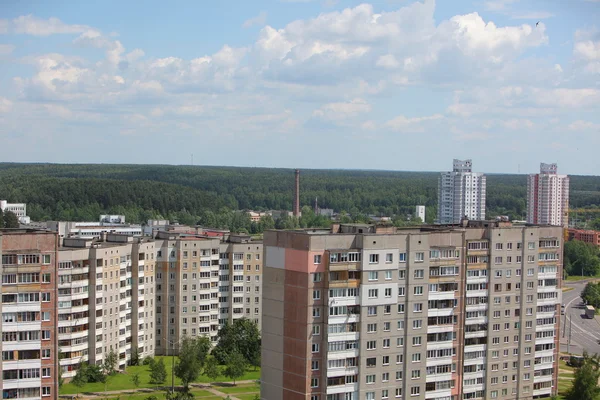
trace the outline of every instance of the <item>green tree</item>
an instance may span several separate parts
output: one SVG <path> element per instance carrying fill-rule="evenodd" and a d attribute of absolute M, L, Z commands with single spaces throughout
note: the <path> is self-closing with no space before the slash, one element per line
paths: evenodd
<path fill-rule="evenodd" d="M 78 389 L 77 397 L 79 397 L 79 392 L 83 386 L 87 384 L 88 380 L 86 368 L 87 368 L 87 363 L 80 363 L 77 370 L 75 375 L 72 380 L 72 382 Z"/>
<path fill-rule="evenodd" d="M 161 384 L 165 382 L 167 375 L 166 367 L 162 358 L 157 361 L 153 362 L 150 366 L 150 383 L 157 384 Z"/>
<path fill-rule="evenodd" d="M 0 208 L 0 229 L 3 228 L 4 228 L 4 219 L 3 212 Z"/>
<path fill-rule="evenodd" d="M 140 384 L 140 375 L 139 373 L 135 373 L 131 375 L 130 379 L 132 383 L 133 383 L 136 388 L 138 388 Z"/>
<path fill-rule="evenodd" d="M 10 211 L 6 211 L 3 216 L 4 226 L 4 228 L 19 228 L 19 222 L 18 217 L 14 213 Z"/>
<path fill-rule="evenodd" d="M 223 372 L 225 376 L 233 380 L 233 385 L 235 385 L 236 380 L 244 375 L 246 368 L 246 360 L 242 354 L 236 351 L 229 355 L 227 361 L 226 365 Z"/>
<path fill-rule="evenodd" d="M 209 336 L 202 336 L 195 338 L 185 337 L 181 340 L 179 352 L 178 361 L 174 367 L 174 373 L 182 382 L 186 391 L 189 389 L 189 384 L 194 381 L 199 377 L 209 352 L 211 345 Z"/>
<path fill-rule="evenodd" d="M 227 323 L 222 326 L 218 333 L 218 343 L 212 353 L 217 359 L 220 364 L 226 364 L 229 355 L 235 352 L 239 352 L 244 358 L 246 363 L 255 366 L 260 366 L 261 339 L 257 324 L 251 320 L 244 318 L 235 320 L 232 324 Z"/>
<path fill-rule="evenodd" d="M 139 351 L 137 348 L 134 348 L 131 353 L 131 356 L 129 364 L 132 366 L 137 366 L 140 364 L 140 360 Z"/>
<path fill-rule="evenodd" d="M 598 385 L 598 380 L 600 377 L 600 371 L 598 367 L 598 356 L 590 358 L 587 354 L 584 353 L 584 361 L 582 366 L 575 371 L 573 382 L 572 386 L 566 397 L 567 400 L 596 400 L 600 399 L 600 388 Z"/>
<path fill-rule="evenodd" d="M 109 353 L 106 355 L 102 364 L 102 373 L 104 377 L 104 390 L 106 394 L 108 386 L 109 380 L 114 374 L 117 367 L 118 358 L 116 354 L 112 348 Z"/>
<path fill-rule="evenodd" d="M 598 256 L 598 248 L 591 244 L 576 240 L 567 241 L 564 246 L 564 254 L 565 268 L 569 275 L 579 275 L 594 276 L 600 272 L 600 260 Z"/>
<path fill-rule="evenodd" d="M 592 282 L 588 282 L 584 288 L 581 293 L 581 298 L 587 302 L 587 304 L 592 305 L 597 308 L 600 308 L 600 285 Z"/>
<path fill-rule="evenodd" d="M 206 361 L 205 367 L 203 372 L 205 376 L 212 380 L 214 382 L 221 374 L 220 368 L 217 359 L 213 356 L 209 356 Z"/>

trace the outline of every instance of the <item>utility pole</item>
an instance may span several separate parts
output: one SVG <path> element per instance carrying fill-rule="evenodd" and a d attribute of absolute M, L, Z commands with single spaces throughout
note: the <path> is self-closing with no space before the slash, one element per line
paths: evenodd
<path fill-rule="evenodd" d="M 567 348 L 567 353 L 570 354 L 571 334 L 572 336 L 572 318 L 569 318 L 569 334 Z"/>

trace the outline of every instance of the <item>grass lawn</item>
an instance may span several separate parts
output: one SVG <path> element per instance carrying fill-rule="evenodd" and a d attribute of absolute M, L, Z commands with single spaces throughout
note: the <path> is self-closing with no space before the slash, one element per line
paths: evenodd
<path fill-rule="evenodd" d="M 106 387 L 108 391 L 137 389 L 131 380 L 134 373 L 139 373 L 140 381 L 139 388 L 154 388 L 158 386 L 150 383 L 150 371 L 149 366 L 135 366 L 127 367 L 125 373 L 118 373 L 110 378 Z M 105 388 L 104 383 L 88 383 L 80 389 L 71 383 L 67 383 L 62 386 L 60 390 L 60 395 L 95 392 L 104 392 Z M 157 360 L 162 358 L 165 364 L 167 375 L 165 383 L 159 386 L 171 386 L 172 356 L 162 356 L 154 358 Z M 256 380 L 260 379 L 260 368 L 251 368 L 246 374 L 235 381 L 252 380 Z M 201 375 L 197 381 L 199 383 L 211 383 L 210 379 Z M 220 382 L 230 382 L 229 378 L 221 376 L 215 381 Z M 175 376 L 175 386 L 181 385 L 181 381 Z M 124 400 L 124 395 L 120 397 Z"/>
<path fill-rule="evenodd" d="M 592 279 L 597 278 L 595 279 L 600 279 L 600 274 L 593 276 L 588 276 L 574 275 L 568 276 L 566 280 L 572 282 L 578 281 L 586 279 Z"/>
<path fill-rule="evenodd" d="M 235 397 L 239 398 L 241 400 L 254 400 L 256 395 L 260 393 L 258 392 L 250 394 L 237 394 Z"/>
<path fill-rule="evenodd" d="M 227 386 L 215 386 L 215 389 L 219 391 L 227 394 L 246 393 L 254 393 L 254 392 L 258 393 L 258 388 L 256 385 L 252 384 L 253 385 L 249 385 Z"/>

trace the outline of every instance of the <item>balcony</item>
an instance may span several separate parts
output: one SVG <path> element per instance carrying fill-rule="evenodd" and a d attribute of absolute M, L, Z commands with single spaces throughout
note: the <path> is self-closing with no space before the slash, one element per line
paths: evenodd
<path fill-rule="evenodd" d="M 326 394 L 336 394 L 340 393 L 357 392 L 358 390 L 358 383 L 347 383 L 343 385 L 332 386 L 328 386 L 327 389 Z"/>
<path fill-rule="evenodd" d="M 359 340 L 360 335 L 359 332 L 345 332 L 343 333 L 329 333 L 328 336 L 328 342 L 344 341 L 348 341 Z"/>
<path fill-rule="evenodd" d="M 443 292 L 429 292 L 428 297 L 429 300 L 450 300 L 454 299 L 457 292 L 453 291 L 447 291 Z"/>
<path fill-rule="evenodd" d="M 357 375 L 358 373 L 358 367 L 354 366 L 352 367 L 330 368 L 327 369 L 327 377 L 334 377 L 346 375 L 350 376 L 353 375 Z M 340 385 L 335 385 L 338 386 L 342 386 Z M 334 387 L 336 386 L 332 386 L 330 387 Z"/>

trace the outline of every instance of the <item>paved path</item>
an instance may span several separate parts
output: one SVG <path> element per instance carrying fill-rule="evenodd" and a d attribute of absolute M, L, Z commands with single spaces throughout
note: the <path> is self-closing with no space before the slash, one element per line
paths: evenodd
<path fill-rule="evenodd" d="M 148 393 L 146 394 L 150 395 L 153 393 L 160 392 L 171 387 L 149 388 L 128 389 L 102 392 L 87 392 L 79 394 L 79 399 L 94 399 L 98 397 L 109 397 L 116 396 L 123 394 Z M 212 386 L 209 384 L 193 383 L 189 387 L 205 390 L 219 396 L 224 398 L 228 396 L 228 394 L 218 390 L 219 386 Z M 236 382 L 236 386 L 240 384 L 242 385 L 247 384 L 255 383 L 257 380 L 243 380 Z M 78 397 L 74 394 L 70 394 L 68 395 L 59 395 L 60 398 L 65 398 L 69 399 Z M 229 393 L 230 400 L 240 400 L 240 399 L 230 394 Z"/>

